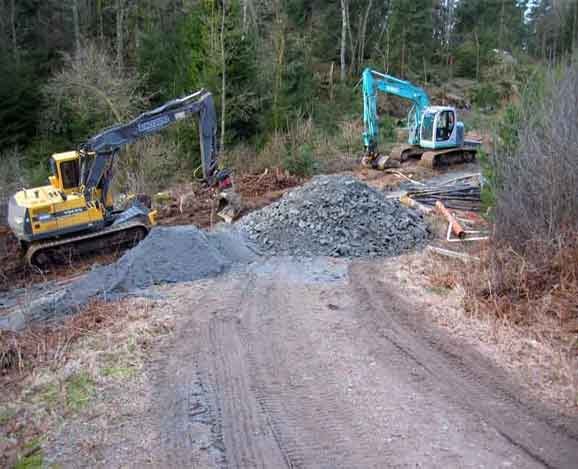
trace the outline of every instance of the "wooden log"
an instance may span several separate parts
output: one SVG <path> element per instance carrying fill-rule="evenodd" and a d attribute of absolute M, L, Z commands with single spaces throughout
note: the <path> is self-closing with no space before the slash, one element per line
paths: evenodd
<path fill-rule="evenodd" d="M 457 237 L 461 239 L 465 238 L 466 234 L 464 229 L 455 218 L 443 204 L 439 199 L 436 203 L 436 207 L 440 213 L 444 215 L 451 227 L 452 231 Z"/>

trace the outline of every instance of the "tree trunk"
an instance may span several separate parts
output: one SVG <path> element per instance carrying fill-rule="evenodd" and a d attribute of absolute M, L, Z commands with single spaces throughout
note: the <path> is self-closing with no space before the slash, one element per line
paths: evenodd
<path fill-rule="evenodd" d="M 243 22 L 242 31 L 243 33 L 242 36 L 243 41 L 247 32 L 247 13 L 248 3 L 247 5 L 248 0 L 242 0 L 242 12 Z"/>
<path fill-rule="evenodd" d="M 402 39 L 401 60 L 401 75 L 404 79 L 405 77 L 405 63 L 406 45 L 406 41 L 405 24 L 402 29 Z"/>
<path fill-rule="evenodd" d="M 74 32 L 75 50 L 75 54 L 79 55 L 78 54 L 80 50 L 80 32 L 79 17 L 78 4 L 78 0 L 72 0 L 72 10 L 73 24 Z"/>
<path fill-rule="evenodd" d="M 275 70 L 275 78 L 273 94 L 273 122 L 275 133 L 279 128 L 279 114 L 280 116 L 279 107 L 279 98 L 282 90 L 285 59 L 285 24 L 284 19 L 281 18 L 279 9 L 276 14 L 275 46 L 276 57 Z"/>
<path fill-rule="evenodd" d="M 116 19 L 116 53 L 117 65 L 119 72 L 122 72 L 124 65 L 124 0 L 117 0 Z"/>
<path fill-rule="evenodd" d="M 345 81 L 346 71 L 346 46 L 347 24 L 347 0 L 341 0 L 342 24 L 341 36 L 340 59 L 341 70 L 340 71 L 340 81 L 343 82 Z"/>
<path fill-rule="evenodd" d="M 351 18 L 349 8 L 349 2 L 350 1 L 346 0 L 345 3 L 347 23 L 347 27 L 349 40 L 350 58 L 350 72 L 353 72 L 354 66 L 356 49 L 351 28 Z"/>
<path fill-rule="evenodd" d="M 15 0 L 11 0 L 10 5 L 10 17 L 11 33 L 11 37 L 14 59 L 18 62 L 19 60 L 19 54 L 17 41 L 16 28 L 16 13 Z"/>
<path fill-rule="evenodd" d="M 576 45 L 578 40 L 578 4 L 574 3 L 574 19 L 572 22 L 572 51 L 570 52 L 572 55 L 572 64 L 576 63 L 576 59 L 577 59 L 576 55 L 578 52 L 576 49 Z"/>
<path fill-rule="evenodd" d="M 104 29 L 103 10 L 102 1 L 104 0 L 97 0 L 96 5 L 96 11 L 98 24 L 97 29 L 98 27 L 98 37 L 101 44 L 104 42 Z"/>
<path fill-rule="evenodd" d="M 499 27 L 498 44 L 498 48 L 501 50 L 499 51 L 503 50 L 503 38 L 505 23 L 505 0 L 501 0 L 501 4 L 500 23 Z"/>
<path fill-rule="evenodd" d="M 367 6 L 363 20 L 359 40 L 359 53 L 357 62 L 358 66 L 362 64 L 364 60 L 366 40 L 367 25 L 369 17 L 370 12 L 372 7 L 373 0 L 369 0 Z"/>
<path fill-rule="evenodd" d="M 479 82 L 480 80 L 480 46 L 479 37 L 477 33 L 477 30 L 474 30 L 474 35 L 476 46 L 476 81 Z"/>
<path fill-rule="evenodd" d="M 220 42 L 222 65 L 221 101 L 221 125 L 220 146 L 220 150 L 224 152 L 225 138 L 225 134 L 226 130 L 225 126 L 226 118 L 226 53 L 225 30 L 226 11 L 227 9 L 225 0 L 222 0 L 222 10 L 220 34 Z"/>
<path fill-rule="evenodd" d="M 388 28 L 386 32 L 386 62 L 384 67 L 386 75 L 387 74 L 389 74 L 390 60 L 390 28 L 388 24 Z"/>
<path fill-rule="evenodd" d="M 333 78 L 334 72 L 334 62 L 331 62 L 330 70 L 329 75 L 329 92 L 330 102 L 334 102 L 334 82 Z"/>

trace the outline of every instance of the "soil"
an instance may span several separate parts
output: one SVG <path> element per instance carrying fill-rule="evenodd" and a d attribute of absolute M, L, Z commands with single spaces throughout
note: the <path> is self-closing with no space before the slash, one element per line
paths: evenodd
<path fill-rule="evenodd" d="M 213 203 L 213 193 L 211 189 L 196 185 L 182 187 L 173 192 L 171 202 L 159 210 L 159 225 L 184 225 L 193 224 L 201 228 L 211 228 L 220 221 L 216 218 Z M 289 189 L 301 185 L 304 180 L 277 169 L 272 169 L 259 174 L 244 174 L 235 179 L 235 190 L 242 198 L 242 210 L 239 217 L 263 207 L 279 199 Z"/>
<path fill-rule="evenodd" d="M 275 258 L 245 266 L 220 277 L 158 289 L 167 298 L 166 305 L 176 320 L 175 334 L 150 350 L 150 361 L 144 372 L 144 382 L 135 386 L 129 411 L 118 403 L 89 422 L 67 423 L 45 449 L 45 462 L 64 467 L 233 467 L 305 467 L 352 468 L 356 467 L 575 468 L 578 460 L 578 420 L 561 417 L 531 400 L 504 373 L 473 349 L 433 326 L 427 315 L 432 297 L 400 275 L 400 259 L 380 260 L 308 259 Z"/>

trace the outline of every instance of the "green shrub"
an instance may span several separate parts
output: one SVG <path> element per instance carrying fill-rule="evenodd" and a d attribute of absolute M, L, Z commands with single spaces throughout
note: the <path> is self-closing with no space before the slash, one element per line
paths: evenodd
<path fill-rule="evenodd" d="M 471 41 L 467 41 L 457 48 L 455 53 L 456 73 L 459 76 L 470 78 L 476 78 L 477 62 L 477 51 L 475 43 Z"/>
<path fill-rule="evenodd" d="M 317 162 L 314 155 L 313 147 L 310 143 L 306 143 L 294 148 L 289 148 L 286 156 L 283 161 L 283 167 L 292 174 L 297 176 L 306 177 L 312 176 L 317 168 Z"/>
<path fill-rule="evenodd" d="M 382 115 L 380 121 L 380 125 L 379 129 L 380 135 L 379 142 L 395 142 L 396 138 L 396 120 L 392 116 L 388 115 Z"/>
<path fill-rule="evenodd" d="M 477 86 L 473 89 L 472 94 L 472 101 L 476 106 L 481 107 L 496 107 L 500 104 L 501 95 L 499 89 L 494 85 L 490 83 L 485 83 Z"/>

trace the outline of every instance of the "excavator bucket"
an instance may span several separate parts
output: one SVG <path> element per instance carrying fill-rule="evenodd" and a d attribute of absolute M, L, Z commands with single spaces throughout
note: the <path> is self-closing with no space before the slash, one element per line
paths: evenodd
<path fill-rule="evenodd" d="M 231 224 L 239 215 L 242 209 L 241 199 L 240 195 L 235 192 L 232 187 L 231 188 L 225 189 L 219 192 L 217 196 L 218 206 L 216 215 L 227 223 Z"/>

